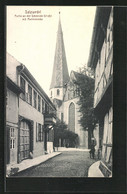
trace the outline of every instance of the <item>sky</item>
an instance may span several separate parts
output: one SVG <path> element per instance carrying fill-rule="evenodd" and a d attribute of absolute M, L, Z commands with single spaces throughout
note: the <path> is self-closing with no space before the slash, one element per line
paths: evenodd
<path fill-rule="evenodd" d="M 96 6 L 7 6 L 6 9 L 7 18 L 6 21 L 6 51 L 10 54 L 20 62 L 25 65 L 37 81 L 47 94 L 49 94 L 49 89 L 51 81 L 54 59 L 58 26 L 59 16 L 60 11 L 61 22 L 66 55 L 68 68 L 70 74 L 71 70 L 77 71 L 81 67 L 86 64 L 87 64 L 89 55 L 91 41 L 93 29 Z M 39 11 L 37 12 L 28 12 L 30 11 Z"/>

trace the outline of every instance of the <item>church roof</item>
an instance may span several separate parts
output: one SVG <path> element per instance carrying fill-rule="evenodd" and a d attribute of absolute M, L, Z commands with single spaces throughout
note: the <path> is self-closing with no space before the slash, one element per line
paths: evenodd
<path fill-rule="evenodd" d="M 69 76 L 67 64 L 65 49 L 64 45 L 63 34 L 62 30 L 60 17 L 59 16 L 59 21 L 57 34 L 56 47 L 54 61 L 54 63 L 52 77 L 50 88 L 51 90 L 51 88 L 64 87 L 64 86 L 69 80 Z"/>
<path fill-rule="evenodd" d="M 72 70 L 70 74 L 70 77 L 75 77 L 76 80 L 82 76 L 83 77 L 87 76 L 81 73 L 79 73 L 77 72 Z"/>
<path fill-rule="evenodd" d="M 90 77 L 89 76 L 82 73 L 79 73 L 72 70 L 70 74 L 70 82 L 71 80 L 76 81 L 80 81 L 78 80 L 82 77 L 83 78 L 88 78 L 92 80 L 94 79 Z"/>
<path fill-rule="evenodd" d="M 71 73 L 72 74 L 73 73 L 76 79 L 77 79 L 82 76 L 85 76 L 83 74 L 76 72 L 72 70 Z M 70 76 L 71 76 L 71 75 L 70 74 Z"/>

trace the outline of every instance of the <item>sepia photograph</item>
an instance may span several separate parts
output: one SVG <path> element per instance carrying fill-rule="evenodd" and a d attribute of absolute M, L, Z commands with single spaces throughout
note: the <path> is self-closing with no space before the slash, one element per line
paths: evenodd
<path fill-rule="evenodd" d="M 74 177 L 91 178 L 112 178 L 113 158 L 112 145 L 113 139 L 113 6 L 13 6 L 6 6 L 6 131 L 5 154 L 6 178 L 33 177 L 62 177 L 69 178 Z"/>

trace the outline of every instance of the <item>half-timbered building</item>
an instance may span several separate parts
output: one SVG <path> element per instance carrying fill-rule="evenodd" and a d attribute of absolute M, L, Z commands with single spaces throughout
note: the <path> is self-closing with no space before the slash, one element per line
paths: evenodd
<path fill-rule="evenodd" d="M 88 67 L 89 66 L 94 69 L 95 75 L 95 81 L 94 102 L 94 107 L 95 113 L 99 123 L 99 146 L 102 151 L 101 158 L 100 166 L 99 166 L 103 174 L 107 177 L 111 176 L 112 172 L 112 137 L 113 119 L 113 115 L 112 94 L 113 72 L 113 8 L 109 7 L 97 7 L 95 18 L 92 38 L 88 63 Z"/>

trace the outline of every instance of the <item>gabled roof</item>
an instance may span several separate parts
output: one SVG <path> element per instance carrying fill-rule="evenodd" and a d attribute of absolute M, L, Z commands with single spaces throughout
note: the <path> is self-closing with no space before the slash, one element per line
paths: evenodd
<path fill-rule="evenodd" d="M 7 88 L 14 92 L 14 93 L 18 94 L 22 93 L 22 92 L 21 88 L 17 85 L 7 76 Z"/>
<path fill-rule="evenodd" d="M 70 75 L 70 79 L 73 78 L 73 80 L 78 81 L 81 77 L 86 78 L 84 77 L 91 79 L 92 80 L 94 79 L 84 74 L 73 71 L 71 71 Z"/>
<path fill-rule="evenodd" d="M 62 30 L 60 17 L 59 16 L 59 21 L 57 34 L 56 47 L 54 61 L 54 63 L 52 77 L 50 88 L 50 89 L 60 87 L 64 87 L 64 86 L 69 80 L 69 76 L 67 64 L 65 49 L 64 45 L 63 34 Z"/>

